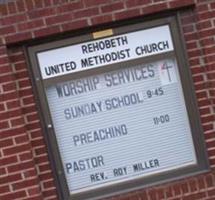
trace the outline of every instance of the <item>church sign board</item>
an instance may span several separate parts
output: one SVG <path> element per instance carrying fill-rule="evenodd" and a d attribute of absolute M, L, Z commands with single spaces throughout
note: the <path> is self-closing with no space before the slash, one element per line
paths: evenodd
<path fill-rule="evenodd" d="M 205 153 L 198 111 L 189 69 L 185 59 L 176 20 L 172 17 L 154 21 L 149 24 L 143 23 L 123 27 L 116 28 L 110 31 L 113 34 L 100 38 L 93 38 L 93 34 L 63 40 L 46 44 L 35 45 L 28 48 L 37 92 L 39 96 L 43 119 L 47 134 L 47 139 L 61 190 L 65 199 L 85 199 L 96 198 L 135 189 L 194 174 L 207 170 L 208 165 Z"/>

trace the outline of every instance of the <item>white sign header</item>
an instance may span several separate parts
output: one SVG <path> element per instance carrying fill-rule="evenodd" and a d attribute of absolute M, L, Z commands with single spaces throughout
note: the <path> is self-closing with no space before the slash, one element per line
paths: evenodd
<path fill-rule="evenodd" d="M 90 69 L 107 65 L 139 58 L 158 54 L 174 50 L 171 38 L 170 30 L 168 25 L 165 25 L 154 28 L 147 29 L 129 33 L 83 43 L 55 49 L 37 53 L 37 56 L 40 68 L 41 74 L 43 79 L 46 79 L 76 72 Z"/>

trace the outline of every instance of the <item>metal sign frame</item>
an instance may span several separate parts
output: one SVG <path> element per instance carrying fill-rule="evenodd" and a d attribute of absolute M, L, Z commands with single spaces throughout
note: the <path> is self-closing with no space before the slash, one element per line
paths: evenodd
<path fill-rule="evenodd" d="M 174 52 L 163 53 L 158 55 L 154 55 L 143 58 L 127 61 L 126 64 L 143 62 L 148 62 L 160 59 L 164 59 L 173 56 L 176 58 L 179 72 L 190 125 L 197 159 L 197 164 L 174 170 L 163 172 L 159 174 L 147 176 L 143 178 L 137 178 L 133 180 L 115 184 L 101 188 L 96 189 L 78 194 L 70 195 L 66 180 L 62 163 L 53 126 L 50 112 L 45 92 L 46 87 L 57 83 L 63 81 L 71 80 L 75 78 L 79 78 L 109 71 L 112 69 L 118 69 L 122 66 L 115 64 L 113 64 L 106 66 L 61 76 L 43 80 L 42 79 L 36 54 L 39 52 L 71 45 L 94 40 L 92 34 L 88 33 L 83 35 L 37 45 L 33 44 L 26 47 L 29 60 L 29 68 L 32 73 L 32 80 L 34 87 L 36 97 L 38 101 L 38 105 L 40 116 L 44 131 L 45 138 L 47 143 L 49 157 L 52 164 L 52 168 L 54 173 L 59 196 L 59 198 L 64 200 L 85 199 L 98 199 L 104 197 L 147 187 L 153 185 L 175 180 L 208 171 L 209 167 L 201 124 L 192 78 L 190 70 L 188 66 L 184 47 L 177 16 L 171 16 L 135 24 L 131 21 L 129 25 L 113 28 L 113 35 L 117 35 L 163 25 L 169 25 L 174 47 Z"/>

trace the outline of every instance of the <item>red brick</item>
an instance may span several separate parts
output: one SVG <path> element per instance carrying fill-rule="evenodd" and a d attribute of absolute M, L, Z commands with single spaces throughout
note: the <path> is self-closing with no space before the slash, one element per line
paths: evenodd
<path fill-rule="evenodd" d="M 117 10 L 118 11 L 122 10 L 123 8 L 124 10 L 124 3 L 122 2 L 117 2 L 115 3 L 111 3 L 107 5 L 101 6 L 101 10 L 103 14 L 104 13 L 113 12 Z"/>
<path fill-rule="evenodd" d="M 150 199 L 151 200 L 156 200 L 157 199 L 156 194 L 154 190 L 150 190 L 148 191 L 148 195 Z"/>
<path fill-rule="evenodd" d="M 53 181 L 54 180 L 50 180 L 48 181 L 43 183 L 43 187 L 46 188 L 51 188 L 55 187 L 55 185 Z"/>
<path fill-rule="evenodd" d="M 3 17 L 1 20 L 2 25 L 5 25 L 12 24 L 10 25 L 15 24 L 21 22 L 19 21 L 23 21 L 27 20 L 27 18 L 26 14 L 19 14 L 10 16 L 7 17 Z"/>
<path fill-rule="evenodd" d="M 215 63 L 211 63 L 213 64 L 207 64 L 206 67 L 206 71 L 211 72 L 209 71 L 214 71 L 215 67 Z"/>
<path fill-rule="evenodd" d="M 171 9 L 172 8 L 178 8 L 186 6 L 190 6 L 195 4 L 195 1 L 193 0 L 181 0 L 179 1 L 171 1 L 169 4 Z"/>
<path fill-rule="evenodd" d="M 188 196 L 183 197 L 182 200 L 195 200 L 193 199 L 198 200 L 202 200 L 206 197 L 206 193 L 204 192 L 198 192 L 200 193 L 191 194 Z"/>
<path fill-rule="evenodd" d="M 8 2 L 7 7 L 8 5 L 8 10 L 10 14 L 16 13 L 17 11 L 16 7 L 15 2 Z"/>
<path fill-rule="evenodd" d="M 17 137 L 15 137 L 15 141 L 17 145 L 18 144 L 25 143 L 29 141 L 28 137 L 25 133 L 24 135 L 21 135 Z"/>
<path fill-rule="evenodd" d="M 215 180 L 214 180 L 212 175 L 208 175 L 205 177 L 207 188 L 209 188 L 215 186 Z"/>
<path fill-rule="evenodd" d="M 29 150 L 28 152 L 25 152 L 19 155 L 20 160 L 23 161 L 27 161 L 28 159 L 28 161 L 31 160 L 32 160 L 32 154 Z"/>
<path fill-rule="evenodd" d="M 181 19 L 182 24 L 185 25 L 193 24 L 195 21 L 195 19 L 193 15 L 189 16 L 191 15 L 187 16 L 186 16 L 182 18 Z"/>
<path fill-rule="evenodd" d="M 40 130 L 33 130 L 35 131 L 31 131 L 30 136 L 32 139 L 39 138 L 43 136 L 42 131 Z"/>
<path fill-rule="evenodd" d="M 77 18 L 82 18 L 91 17 L 99 14 L 99 10 L 97 7 L 95 8 L 84 9 L 74 12 L 74 18 L 79 19 Z"/>
<path fill-rule="evenodd" d="M 1 176 L 5 176 L 7 172 L 6 173 L 6 169 L 7 168 L 3 167 L 0 166 L 1 167 L 0 170 L 0 174 Z M 0 177 L 0 179 L 1 179 L 1 178 Z"/>
<path fill-rule="evenodd" d="M 84 8 L 83 1 L 80 1 L 76 2 L 71 2 L 68 4 L 64 4 L 60 5 L 56 8 L 57 10 L 58 15 L 60 13 L 62 13 L 71 12 L 77 10 L 81 10 L 79 9 Z M 87 0 L 87 2 L 89 1 L 91 0 Z"/>
<path fill-rule="evenodd" d="M 146 191 L 141 191 L 138 195 L 141 200 L 144 199 L 144 200 L 147 199 L 147 195 Z"/>
<path fill-rule="evenodd" d="M 62 29 L 65 31 L 77 29 L 82 28 L 87 26 L 88 24 L 86 19 L 81 19 L 83 20 L 79 20 L 67 23 L 62 24 Z"/>
<path fill-rule="evenodd" d="M 18 190 L 24 188 L 33 186 L 38 184 L 38 180 L 36 178 L 32 178 L 34 179 L 26 180 L 12 184 L 13 188 L 16 190 Z"/>
<path fill-rule="evenodd" d="M 209 4 L 200 4 L 198 5 L 197 5 L 196 9 L 198 12 L 199 13 L 204 12 L 209 10 L 208 5 Z"/>
<path fill-rule="evenodd" d="M 4 46 L 0 46 L 0 55 L 4 55 L 7 56 L 7 48 Z"/>
<path fill-rule="evenodd" d="M 210 36 L 214 36 L 215 34 L 215 29 L 213 28 L 211 29 L 210 29 L 199 31 L 199 35 L 201 38 L 205 38 Z"/>
<path fill-rule="evenodd" d="M 44 5 L 43 1 L 39 0 L 35 1 L 34 0 L 34 4 L 35 8 L 43 8 L 44 6 Z"/>
<path fill-rule="evenodd" d="M 210 166 L 214 166 L 215 164 L 215 159 L 213 158 L 209 158 L 209 164 Z"/>
<path fill-rule="evenodd" d="M 146 5 L 151 3 L 151 0 L 127 0 L 126 2 L 126 6 L 128 9 L 133 7 L 142 6 L 140 5 L 145 6 L 146 6 Z"/>
<path fill-rule="evenodd" d="M 195 88 L 197 92 L 198 90 L 203 90 L 203 89 L 206 89 L 208 87 L 208 84 L 205 83 L 198 83 L 198 84 L 195 84 Z M 209 105 L 210 104 L 209 102 L 199 102 L 200 103 L 199 106 Z M 203 103 L 202 105 L 201 103 Z M 201 105 L 200 105 L 201 104 Z"/>
<path fill-rule="evenodd" d="M 15 192 L 7 194 L 6 194 L 2 196 L 3 200 L 11 200 L 20 199 L 24 199 L 24 197 L 27 197 L 26 191 L 24 190 Z"/>
<path fill-rule="evenodd" d="M 189 192 L 189 190 L 187 182 L 185 182 L 181 184 L 181 189 L 184 195 L 185 194 Z"/>
<path fill-rule="evenodd" d="M 173 197 L 173 191 L 171 187 L 167 187 L 167 189 L 166 187 L 164 191 L 167 198 Z"/>
<path fill-rule="evenodd" d="M 16 80 L 22 79 L 27 78 L 25 79 L 29 78 L 29 74 L 28 71 L 22 71 L 18 72 L 15 74 Z"/>
<path fill-rule="evenodd" d="M 28 189 L 28 193 L 30 196 L 34 196 L 40 194 L 42 193 L 40 193 L 41 191 L 39 187 L 39 186 L 36 187 Z"/>
<path fill-rule="evenodd" d="M 205 91 L 199 91 L 201 92 L 197 92 L 196 95 L 198 99 L 201 98 L 206 98 L 207 96 L 207 92 Z"/>
<path fill-rule="evenodd" d="M 25 131 L 25 128 L 21 127 L 17 128 L 12 128 L 8 130 L 2 131 L 1 134 L 1 139 L 5 138 L 9 138 L 15 136 L 25 133 L 26 129 Z"/>
<path fill-rule="evenodd" d="M 36 156 L 43 155 L 43 154 L 47 154 L 47 151 L 45 147 L 43 146 L 44 147 L 36 148 L 35 151 Z"/>
<path fill-rule="evenodd" d="M 42 19 L 35 19 L 37 20 L 33 20 L 31 21 L 18 24 L 17 25 L 18 31 L 25 31 L 29 29 L 32 29 L 30 30 L 37 28 L 43 27 L 44 25 L 44 23 Z"/>
<path fill-rule="evenodd" d="M 214 9 L 215 9 L 215 2 L 211 2 L 210 5 L 211 8 Z"/>
<path fill-rule="evenodd" d="M 30 122 L 37 121 L 39 118 L 37 113 L 30 115 L 27 116 L 27 121 Z"/>
<path fill-rule="evenodd" d="M 204 176 L 200 176 L 202 177 L 198 177 L 197 182 L 199 190 L 200 190 L 204 189 L 206 185 L 205 186 Z"/>
<path fill-rule="evenodd" d="M 166 10 L 168 7 L 167 3 L 162 3 L 160 4 L 156 4 L 152 5 L 142 8 L 142 13 L 145 15 L 154 13 L 159 12 L 163 10 Z"/>
<path fill-rule="evenodd" d="M 11 173 L 20 171 L 24 171 L 28 169 L 31 169 L 35 167 L 34 163 L 31 159 L 30 161 L 23 162 L 13 165 L 8 166 L 7 169 L 8 167 L 8 172 Z"/>
<path fill-rule="evenodd" d="M 11 43 L 13 43 L 27 40 L 32 39 L 32 36 L 30 32 L 22 32 L 24 33 L 19 33 L 12 35 L 6 36 L 5 39 L 8 44 Z"/>
<path fill-rule="evenodd" d="M 22 108 L 23 113 L 25 114 L 30 113 L 38 111 L 37 110 L 35 106 L 36 105 L 29 105 L 31 106 L 26 106 Z"/>
<path fill-rule="evenodd" d="M 19 100 L 12 100 L 14 101 L 10 101 L 6 103 L 7 108 L 8 110 L 16 108 L 19 108 L 20 107 L 20 103 Z"/>
<path fill-rule="evenodd" d="M 25 11 L 25 9 L 24 0 L 20 0 L 15 2 L 17 6 L 18 11 L 21 12 Z"/>
<path fill-rule="evenodd" d="M 193 24 L 189 24 L 189 25 L 183 27 L 183 32 L 185 33 L 189 33 L 194 32 L 195 28 L 194 30 L 194 25 Z"/>
<path fill-rule="evenodd" d="M 27 88 L 19 90 L 19 96 L 21 97 L 33 95 L 33 92 L 31 88 Z"/>
<path fill-rule="evenodd" d="M 32 139 L 31 144 L 33 147 L 40 146 L 44 145 L 44 140 L 42 139 L 36 139 L 38 140 L 33 140 Z"/>
<path fill-rule="evenodd" d="M 96 6 L 104 4 L 108 4 L 112 1 L 108 0 L 85 0 L 83 1 L 86 6 L 87 7 Z"/>
<path fill-rule="evenodd" d="M 31 86 L 31 82 L 29 78 L 28 79 L 28 74 L 25 70 L 25 72 L 20 72 L 19 75 L 20 77 L 18 78 L 22 79 L 18 82 L 19 85 L 19 88 L 23 88 Z M 24 78 L 26 79 L 23 80 L 23 78 Z M 27 76 L 25 77 L 23 76 Z"/>
<path fill-rule="evenodd" d="M 213 129 L 213 125 L 211 124 L 204 124 L 202 125 L 204 132 L 205 132 Z M 206 136 L 205 135 L 205 137 L 206 137 Z"/>
<path fill-rule="evenodd" d="M 213 90 L 209 90 L 209 92 L 211 96 L 215 96 L 215 91 Z"/>
<path fill-rule="evenodd" d="M 158 199 L 161 199 L 165 198 L 164 191 L 163 189 L 156 189 L 156 192 Z"/>
<path fill-rule="evenodd" d="M 35 169 L 31 169 L 29 170 L 25 170 L 23 173 L 25 178 L 36 177 L 37 175 L 37 171 Z"/>
<path fill-rule="evenodd" d="M 0 64 L 6 64 L 10 61 L 9 60 L 7 56 L 3 57 L 0 59 Z"/>
<path fill-rule="evenodd" d="M 193 192 L 197 191 L 198 187 L 197 189 L 197 183 L 195 179 L 191 179 L 188 183 L 190 188 L 190 191 Z"/>
<path fill-rule="evenodd" d="M 196 57 L 202 56 L 201 55 L 201 50 L 197 49 L 190 51 L 188 53 L 189 58 Z"/>
<path fill-rule="evenodd" d="M 9 125 L 7 121 L 1 122 L 0 120 L 0 129 L 4 129 L 9 128 Z"/>
<path fill-rule="evenodd" d="M 10 189 L 8 185 L 4 185 L 6 186 L 0 186 L 0 194 L 7 193 L 11 190 Z"/>
<path fill-rule="evenodd" d="M 198 36 L 197 32 L 192 32 L 194 33 L 185 34 L 184 38 L 185 36 L 185 40 L 191 41 L 194 40 L 198 40 Z"/>
<path fill-rule="evenodd" d="M 34 196 L 29 199 L 31 200 L 39 200 L 43 199 L 42 195 L 37 195 L 39 196 Z M 57 200 L 57 197 L 53 197 L 53 194 L 50 199 L 49 197 L 50 200 Z"/>
<path fill-rule="evenodd" d="M 120 19 L 125 19 L 126 17 L 129 18 L 137 16 L 140 14 L 140 9 L 138 8 L 139 9 L 135 9 L 128 11 L 126 11 L 118 12 L 114 14 L 115 18 L 115 19 L 119 20 Z"/>
<path fill-rule="evenodd" d="M 70 21 L 73 19 L 73 15 L 72 13 L 68 13 L 66 14 L 53 16 L 45 19 L 45 21 L 47 25 L 51 25 L 58 24 L 63 22 Z"/>
<path fill-rule="evenodd" d="M 206 140 L 206 145 L 208 149 L 211 148 L 215 147 L 215 141 L 214 140 L 207 142 Z"/>
<path fill-rule="evenodd" d="M 61 32 L 60 31 L 60 27 L 58 26 L 51 26 L 47 28 L 44 28 L 37 30 L 34 31 L 34 36 L 37 37 L 42 37 L 57 33 Z"/>
<path fill-rule="evenodd" d="M 30 19 L 33 19 L 40 18 L 48 16 L 55 15 L 56 13 L 55 9 L 51 8 L 43 8 L 45 9 L 40 9 L 34 10 L 30 12 L 29 13 L 28 15 Z"/>
<path fill-rule="evenodd" d="M 37 129 L 41 128 L 40 122 L 35 122 L 31 123 L 28 123 L 26 126 L 27 129 L 30 130 Z"/>
<path fill-rule="evenodd" d="M 207 151 L 209 157 L 211 157 L 215 156 L 215 149 L 211 149 Z M 213 138 L 215 138 L 214 135 L 215 137 L 215 133 L 213 136 Z"/>
<path fill-rule="evenodd" d="M 204 79 L 202 75 L 198 75 L 198 76 L 193 77 L 193 79 L 195 83 L 198 82 L 202 82 Z"/>
<path fill-rule="evenodd" d="M 11 73 L 11 67 L 10 66 L 6 64 L 6 65 L 3 66 L 3 64 L 0 68 L 0 74 L 3 75 L 1 74 L 6 74 Z"/>
<path fill-rule="evenodd" d="M 211 21 L 202 21 L 204 22 L 199 22 L 197 25 L 197 29 L 202 29 L 200 30 L 211 28 L 212 26 L 212 25 Z"/>
<path fill-rule="evenodd" d="M 201 21 L 213 18 L 215 15 L 215 13 L 212 11 L 206 11 L 208 12 L 200 13 L 199 12 L 198 18 L 199 16 L 199 21 Z"/>
<path fill-rule="evenodd" d="M 4 94 L 5 93 L 3 93 L 0 99 L 0 102 L 6 101 L 13 100 L 17 98 L 17 92 L 15 91 L 12 92 Z"/>
<path fill-rule="evenodd" d="M 7 111 L 3 113 L 1 113 L 0 118 L 0 120 L 9 119 L 9 118 L 16 117 L 20 116 L 21 112 L 20 109 L 15 109 L 17 110 Z"/>
<path fill-rule="evenodd" d="M 0 27 L 0 31 L 1 35 L 5 35 L 17 32 L 15 31 L 15 27 L 10 25 L 8 26 L 6 26 Z"/>
<path fill-rule="evenodd" d="M 105 15 L 101 15 L 94 17 L 93 16 L 91 20 L 93 25 L 104 23 L 108 22 L 113 20 L 113 18 L 112 14 L 109 14 Z"/>
<path fill-rule="evenodd" d="M 15 82 L 11 82 L 3 85 L 3 90 L 6 92 L 16 90 L 16 86 Z M 7 77 L 11 76 L 9 75 L 4 77 L 6 77 L 5 79 L 1 79 L 3 80 L 7 79 Z"/>
<path fill-rule="evenodd" d="M 34 100 L 33 94 L 32 96 L 24 97 L 22 100 L 23 104 L 26 105 L 30 105 L 35 103 L 35 98 Z"/>
<path fill-rule="evenodd" d="M 209 190 L 208 193 L 209 196 L 215 196 L 215 189 L 211 189 L 213 190 Z"/>
<path fill-rule="evenodd" d="M 5 155 L 11 155 L 19 153 L 30 150 L 31 148 L 29 144 L 24 144 L 26 145 L 22 145 L 11 147 L 12 148 L 3 149 L 4 156 Z"/>
<path fill-rule="evenodd" d="M 6 184 L 6 183 L 10 183 L 20 180 L 22 180 L 22 177 L 20 173 L 17 174 L 9 175 L 2 177 L 0 177 L 0 182 Z"/>
<path fill-rule="evenodd" d="M 0 112 L 5 111 L 5 105 L 2 103 L 0 103 Z"/>
<path fill-rule="evenodd" d="M 201 39 L 203 38 L 200 39 L 200 43 L 202 46 L 206 46 L 210 45 L 211 46 L 215 41 L 215 39 L 211 37 L 209 38 L 205 38 Z"/>
<path fill-rule="evenodd" d="M 199 108 L 200 107 L 210 105 L 210 100 L 208 99 L 202 99 L 198 101 Z"/>
<path fill-rule="evenodd" d="M 17 163 L 18 161 L 17 157 L 15 154 L 14 156 L 6 157 L 1 158 L 0 160 L 1 166 L 11 164 Z"/>
<path fill-rule="evenodd" d="M 14 64 L 16 72 L 17 71 L 21 71 L 26 70 L 27 66 L 26 68 L 26 63 L 16 63 L 18 64 Z"/>
<path fill-rule="evenodd" d="M 23 53 L 19 53 L 19 54 L 10 55 L 10 61 L 14 64 L 16 64 L 18 62 L 23 61 L 24 64 L 25 57 Z"/>
<path fill-rule="evenodd" d="M 45 198 L 49 196 L 54 196 L 52 195 L 56 194 L 56 189 L 52 189 L 48 190 L 45 190 L 43 191 L 43 195 Z"/>
<path fill-rule="evenodd" d="M 206 70 L 202 67 L 195 67 L 191 68 L 191 70 L 193 75 L 202 73 Z"/>
<path fill-rule="evenodd" d="M 34 161 L 36 161 L 34 162 L 38 164 L 42 163 L 43 163 L 43 164 L 48 162 L 48 159 L 47 154 L 45 154 L 39 157 L 35 157 Z"/>
<path fill-rule="evenodd" d="M 13 145 L 13 141 L 12 138 L 8 138 L 10 139 L 6 139 L 0 140 L 0 147 L 3 148 L 8 146 L 12 146 Z"/>
<path fill-rule="evenodd" d="M 203 108 L 201 109 L 200 110 L 200 115 L 206 115 L 207 113 L 207 115 L 211 113 L 210 110 L 210 108 Z"/>
<path fill-rule="evenodd" d="M 49 171 L 50 169 L 50 165 L 48 164 L 43 164 L 45 165 L 40 165 L 39 167 L 39 171 L 42 173 L 46 171 Z"/>
<path fill-rule="evenodd" d="M 0 4 L 0 13 L 3 15 L 7 15 L 8 14 L 8 10 L 6 4 Z"/>

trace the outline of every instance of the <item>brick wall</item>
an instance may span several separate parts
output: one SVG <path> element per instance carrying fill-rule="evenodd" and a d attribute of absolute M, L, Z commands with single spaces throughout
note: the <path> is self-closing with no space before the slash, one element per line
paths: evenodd
<path fill-rule="evenodd" d="M 110 198 L 108 199 L 117 200 L 159 200 L 163 199 L 174 200 L 215 200 L 215 194 L 215 79 L 215 0 L 9 0 L 11 1 L 2 0 L 0 3 L 0 200 L 54 200 L 58 199 L 53 175 L 51 170 L 46 147 L 36 105 L 23 48 L 23 44 L 28 41 L 50 36 L 68 31 L 78 32 L 80 29 L 111 22 L 140 16 L 144 16 L 174 9 L 180 9 L 181 7 L 180 17 L 186 44 L 189 62 L 195 86 L 197 97 L 211 169 L 209 173 L 203 174 L 196 176 L 130 193 Z M 192 5 L 192 9 L 182 9 Z"/>

